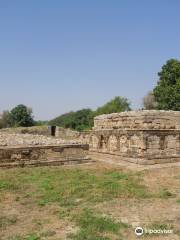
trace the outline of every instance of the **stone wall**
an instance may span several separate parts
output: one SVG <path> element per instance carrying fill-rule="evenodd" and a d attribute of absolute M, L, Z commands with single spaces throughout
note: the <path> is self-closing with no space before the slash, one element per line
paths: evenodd
<path fill-rule="evenodd" d="M 60 127 L 58 127 L 56 126 L 55 136 L 59 138 L 66 139 L 75 139 L 79 138 L 80 134 L 78 131 L 73 130 Z"/>
<path fill-rule="evenodd" d="M 132 111 L 102 115 L 95 117 L 94 122 L 94 130 L 109 129 L 144 129 L 149 130 L 156 129 L 154 130 L 167 129 L 180 129 L 180 111 L 163 111 L 149 110 L 146 110 L 142 111 Z"/>
<path fill-rule="evenodd" d="M 78 141 L 76 140 L 64 139 L 41 135 L 29 134 L 28 133 L 24 134 L 16 133 L 12 133 L 0 132 L 0 146 L 17 146 L 22 145 L 20 146 L 38 145 L 54 145 L 67 144 L 71 144 L 78 143 Z"/>
<path fill-rule="evenodd" d="M 89 149 L 89 144 L 81 144 L 76 140 L 65 139 L 57 138 L 49 136 L 31 134 L 25 133 L 26 134 L 4 132 L 0 132 L 0 167 L 28 166 L 58 165 L 67 164 L 71 164 L 84 163 L 89 162 L 90 159 L 88 155 Z"/>
<path fill-rule="evenodd" d="M 90 159 L 88 155 L 89 146 L 84 144 L 66 144 L 62 145 L 58 145 L 60 146 L 54 145 L 50 146 L 22 146 L 0 147 L 0 167 L 10 167 L 21 166 L 19 167 L 28 166 L 34 166 L 55 165 L 74 164 L 81 163 L 85 163 L 90 161 Z"/>
<path fill-rule="evenodd" d="M 90 130 L 88 131 L 84 131 L 80 132 L 78 137 L 77 140 L 82 143 L 89 144 L 90 143 L 90 139 L 92 135 L 92 131 Z"/>
<path fill-rule="evenodd" d="M 103 115 L 96 117 L 94 121 L 94 127 L 89 137 L 90 150 L 96 153 L 97 157 L 102 157 L 102 154 L 108 154 L 112 156 L 119 156 L 119 160 L 123 160 L 143 164 L 150 164 L 180 161 L 180 112 L 166 111 L 131 111 L 133 112 L 114 113 L 116 114 Z"/>
<path fill-rule="evenodd" d="M 7 128 L 0 129 L 0 135 L 1 133 L 14 134 L 26 134 L 46 136 L 51 136 L 51 129 L 49 129 L 53 126 L 49 126 L 43 125 L 45 126 L 41 126 L 25 127 Z M 66 139 L 76 139 L 79 137 L 80 133 L 77 131 L 69 129 L 56 126 L 55 127 L 55 135 L 57 138 Z"/>

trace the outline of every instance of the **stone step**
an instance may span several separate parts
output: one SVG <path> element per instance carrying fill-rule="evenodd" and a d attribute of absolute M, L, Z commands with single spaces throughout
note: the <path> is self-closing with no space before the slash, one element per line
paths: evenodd
<path fill-rule="evenodd" d="M 94 160 L 99 161 L 111 163 L 115 164 L 124 163 L 128 165 L 129 163 L 141 165 L 146 165 L 163 164 L 172 163 L 176 163 L 180 162 L 180 158 L 178 157 L 173 157 L 175 158 L 170 157 L 166 158 L 152 158 L 154 159 L 140 158 L 126 157 L 118 155 L 114 155 L 109 153 L 104 153 L 91 151 L 90 153 L 90 157 Z"/>
<path fill-rule="evenodd" d="M 39 161 L 35 160 L 20 162 L 21 161 L 9 162 L 4 162 L 0 164 L 0 168 L 8 168 L 17 167 L 21 167 L 30 166 L 28 167 L 35 166 L 53 166 L 68 165 L 83 164 L 92 163 L 96 161 L 89 159 L 91 158 L 86 158 L 84 159 L 80 159 L 58 160 L 53 160 Z"/>

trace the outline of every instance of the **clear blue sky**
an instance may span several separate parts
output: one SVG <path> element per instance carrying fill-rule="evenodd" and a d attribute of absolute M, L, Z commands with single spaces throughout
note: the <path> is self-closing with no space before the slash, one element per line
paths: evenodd
<path fill-rule="evenodd" d="M 35 119 L 50 119 L 65 112 L 89 107 L 94 109 L 117 95 L 127 97 L 132 103 L 132 107 L 136 109 L 141 106 L 143 96 L 154 87 L 157 81 L 157 73 L 168 58 L 180 58 L 180 0 L 82 0 L 32 0 L 28 1 L 22 0 L 0 0 L 0 112 L 5 109 L 10 109 L 21 102 L 33 108 Z"/>

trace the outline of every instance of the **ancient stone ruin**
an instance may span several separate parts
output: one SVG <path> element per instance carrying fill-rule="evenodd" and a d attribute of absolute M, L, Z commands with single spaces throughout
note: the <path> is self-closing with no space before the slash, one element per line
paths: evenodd
<path fill-rule="evenodd" d="M 46 145 L 28 146 L 0 147 L 0 167 L 16 167 L 21 166 L 19 167 L 30 166 L 37 166 L 58 165 L 66 165 L 73 164 L 86 163 L 90 161 L 90 159 L 88 156 L 88 145 L 82 144 L 64 144 L 62 145 Z"/>
<path fill-rule="evenodd" d="M 150 111 L 133 111 L 97 116 L 94 120 L 94 127 L 88 138 L 90 146 L 90 150 L 94 153 L 93 156 L 99 159 L 108 158 L 112 158 L 118 161 L 122 160 L 140 164 L 151 164 L 172 162 L 176 162 L 180 161 L 180 112 L 176 111 L 158 111 L 152 110 Z"/>
<path fill-rule="evenodd" d="M 77 141 L 73 140 L 67 140 L 40 135 L 29 134 L 0 132 L 0 167 L 31 166 L 57 165 L 61 165 L 83 163 L 87 163 L 90 159 L 88 155 L 89 146 L 86 144 L 82 144 Z"/>
<path fill-rule="evenodd" d="M 180 162 L 180 112 L 176 111 L 158 111 L 152 110 L 150 111 L 133 111 L 103 115 L 95 117 L 93 130 L 80 133 L 74 131 L 57 128 L 53 137 L 49 133 L 48 128 L 41 129 L 40 134 L 28 134 L 29 131 L 33 133 L 37 129 L 21 129 L 19 133 L 12 133 L 5 130 L 0 132 L 0 167 L 20 166 L 59 165 L 77 163 L 84 163 L 89 162 L 90 158 L 96 160 L 112 160 L 116 162 L 120 161 L 131 162 L 139 164 L 150 164 L 165 163 Z"/>

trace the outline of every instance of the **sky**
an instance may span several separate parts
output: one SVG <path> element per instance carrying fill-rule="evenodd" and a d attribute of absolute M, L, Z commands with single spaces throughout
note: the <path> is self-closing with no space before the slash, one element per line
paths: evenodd
<path fill-rule="evenodd" d="M 95 109 L 116 96 L 121 96 L 130 99 L 132 109 L 142 108 L 142 99 L 156 84 L 158 80 L 157 74 L 168 59 L 173 58 L 180 59 L 180 0 L 54 0 L 0 0 L 0 113 L 4 110 L 10 110 L 18 104 L 24 104 L 33 109 L 33 113 L 36 120 L 48 120 L 66 112 L 87 108 Z"/>

